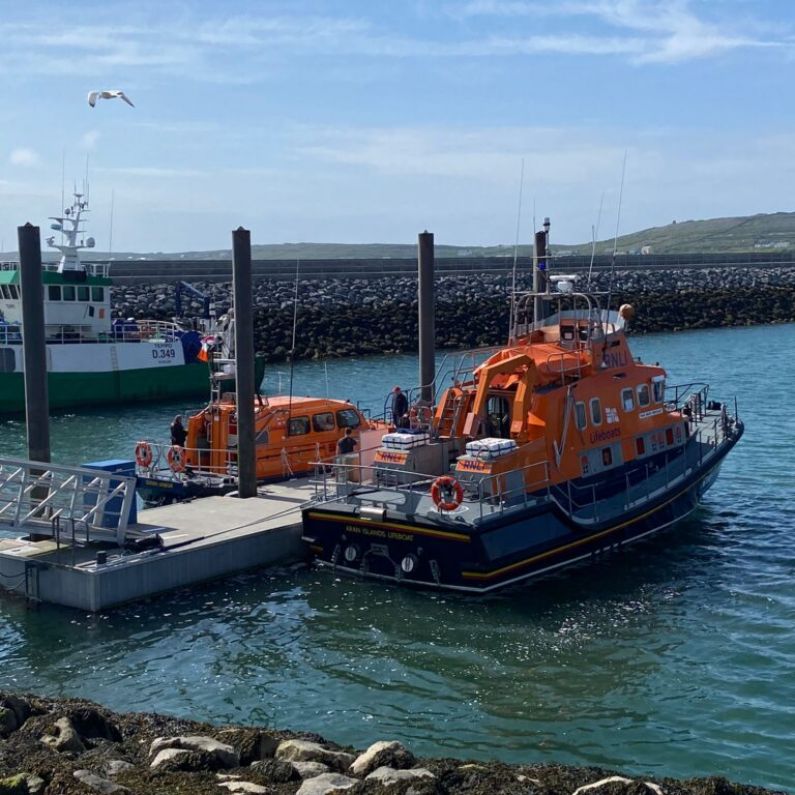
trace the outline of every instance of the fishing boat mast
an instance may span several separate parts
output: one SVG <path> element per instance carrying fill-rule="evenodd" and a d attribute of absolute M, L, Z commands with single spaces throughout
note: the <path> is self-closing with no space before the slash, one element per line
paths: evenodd
<path fill-rule="evenodd" d="M 88 212 L 88 200 L 82 194 L 75 191 L 73 205 L 64 209 L 63 216 L 55 217 L 49 217 L 54 223 L 50 227 L 53 231 L 62 232 L 65 238 L 61 243 L 55 243 L 55 236 L 48 237 L 46 241 L 49 247 L 60 250 L 61 256 L 58 267 L 58 273 L 71 272 L 85 272 L 85 268 L 80 259 L 79 253 L 82 248 L 94 248 L 95 241 L 93 237 L 77 239 L 86 231 L 81 226 L 83 212 Z"/>

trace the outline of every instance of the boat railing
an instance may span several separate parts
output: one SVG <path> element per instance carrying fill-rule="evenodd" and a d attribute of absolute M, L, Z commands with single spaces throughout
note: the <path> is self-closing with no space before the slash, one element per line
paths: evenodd
<path fill-rule="evenodd" d="M 90 276 L 109 278 L 110 264 L 106 263 L 83 262 L 81 264 L 85 271 Z M 21 264 L 17 261 L 0 262 L 0 271 L 18 271 Z M 42 263 L 42 270 L 46 272 L 59 272 L 60 263 L 57 261 L 50 261 Z"/>
<path fill-rule="evenodd" d="M 481 521 L 484 517 L 484 513 L 492 514 L 496 511 L 501 514 L 506 510 L 520 507 L 524 508 L 549 498 L 551 484 L 549 474 L 549 462 L 545 460 L 523 466 L 506 472 L 493 474 L 474 482 L 475 488 L 465 483 L 463 485 L 465 492 L 470 492 L 478 502 Z M 489 506 L 488 510 L 484 511 L 485 506 Z"/>
<path fill-rule="evenodd" d="M 53 344 L 72 344 L 76 343 L 95 344 L 99 342 L 141 342 L 162 343 L 175 341 L 181 328 L 173 322 L 156 320 L 148 321 L 139 321 L 120 323 L 106 331 L 97 331 L 95 327 L 88 325 L 60 324 L 45 324 L 45 337 L 47 342 Z M 19 344 L 21 340 L 21 326 L 0 326 L 0 341 L 9 344 Z"/>
<path fill-rule="evenodd" d="M 145 463 L 145 457 L 136 455 L 136 473 L 139 477 L 180 482 L 193 478 L 205 478 L 232 477 L 237 475 L 237 449 L 213 450 L 208 447 L 180 447 L 167 442 L 151 440 L 140 440 L 136 450 L 149 449 L 151 456 L 149 463 Z"/>
<path fill-rule="evenodd" d="M 582 375 L 582 364 L 579 356 L 575 355 L 575 361 L 567 367 L 567 357 L 571 360 L 572 352 L 568 351 L 561 352 L 551 353 L 547 356 L 546 364 L 550 372 L 558 375 L 562 382 L 567 374 L 575 374 L 580 379 Z M 559 363 L 559 367 L 556 363 Z"/>

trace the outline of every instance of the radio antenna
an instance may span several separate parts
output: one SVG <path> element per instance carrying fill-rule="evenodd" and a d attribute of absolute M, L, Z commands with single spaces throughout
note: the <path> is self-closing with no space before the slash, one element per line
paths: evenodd
<path fill-rule="evenodd" d="M 591 277 L 595 256 L 596 244 L 598 237 L 603 206 L 604 196 L 604 190 L 601 195 L 596 225 L 594 228 L 592 225 L 592 249 L 587 281 L 586 289 L 590 288 Z"/>
<path fill-rule="evenodd" d="M 289 428 L 291 416 L 291 408 L 293 392 L 293 382 L 295 353 L 297 324 L 298 302 L 299 268 L 300 262 L 297 258 L 296 263 L 294 294 L 292 341 L 290 360 L 289 387 L 287 432 L 289 436 Z"/>
<path fill-rule="evenodd" d="M 617 250 L 617 242 L 622 205 L 623 193 L 627 155 L 627 150 L 625 149 L 622 167 L 622 173 L 620 187 L 618 207 L 616 227 L 614 239 L 614 246 L 612 256 L 610 277 L 607 304 L 606 309 L 609 311 L 610 304 L 612 296 L 613 283 L 615 267 L 615 261 Z"/>
<path fill-rule="evenodd" d="M 518 250 L 521 220 L 525 161 L 522 157 L 521 164 L 520 184 L 519 193 L 515 241 L 512 274 L 511 299 L 509 317 L 509 344 L 515 341 L 514 329 L 515 321 L 515 305 L 516 281 Z"/>

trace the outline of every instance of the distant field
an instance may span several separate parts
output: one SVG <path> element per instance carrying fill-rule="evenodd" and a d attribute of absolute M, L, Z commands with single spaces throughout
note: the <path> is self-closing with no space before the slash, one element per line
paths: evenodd
<path fill-rule="evenodd" d="M 681 221 L 620 236 L 617 243 L 618 253 L 641 253 L 641 248 L 648 247 L 653 254 L 711 253 L 782 253 L 795 252 L 795 213 L 780 212 L 741 217 Z M 279 244 L 255 244 L 252 248 L 253 259 L 268 260 L 291 260 L 410 258 L 416 256 L 416 244 L 283 243 Z M 511 245 L 488 246 L 436 245 L 436 257 L 512 257 L 514 249 Z M 114 259 L 222 259 L 231 257 L 230 249 L 176 253 L 150 252 L 145 254 L 132 252 L 113 252 Z M 590 254 L 591 242 L 578 244 L 553 245 L 555 253 Z M 607 239 L 597 242 L 597 254 L 612 253 L 614 240 Z M 108 254 L 92 250 L 91 260 L 107 259 Z M 519 246 L 519 257 L 532 254 L 531 246 Z M 43 252 L 47 259 L 55 258 L 51 252 Z M 12 258 L 14 253 L 4 253 L 1 257 Z"/>

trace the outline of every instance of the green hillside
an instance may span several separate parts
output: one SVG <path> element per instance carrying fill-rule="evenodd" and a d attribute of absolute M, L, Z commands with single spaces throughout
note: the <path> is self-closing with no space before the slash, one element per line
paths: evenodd
<path fill-rule="evenodd" d="M 654 254 L 700 253 L 782 252 L 795 251 L 795 213 L 780 212 L 772 214 L 759 214 L 751 216 L 720 218 L 699 221 L 687 220 L 620 236 L 617 247 L 619 252 L 638 252 L 644 246 L 650 246 Z M 613 239 L 597 242 L 597 253 L 610 253 L 613 249 Z M 565 247 L 576 253 L 591 253 L 591 243 Z"/>
<path fill-rule="evenodd" d="M 769 252 L 774 253 L 795 252 L 795 213 L 780 212 L 750 216 L 681 221 L 620 236 L 617 243 L 618 253 L 641 253 L 641 248 L 649 246 L 652 254 Z M 253 258 L 265 260 L 355 259 L 416 258 L 417 244 L 282 243 L 278 244 L 253 244 L 252 249 Z M 435 251 L 437 257 L 513 257 L 513 245 L 487 246 L 437 245 Z M 189 259 L 197 260 L 230 258 L 231 250 L 191 251 L 179 253 L 150 252 L 145 254 L 129 252 L 114 252 L 112 256 L 117 260 L 140 259 Z M 556 253 L 590 254 L 591 242 L 576 244 L 552 244 Z M 613 238 L 597 242 L 597 254 L 611 253 L 614 244 Z M 92 251 L 89 259 L 100 260 L 109 258 L 106 252 Z M 521 245 L 518 250 L 521 257 L 532 254 L 531 245 Z M 55 259 L 57 252 L 44 251 L 45 259 Z M 11 251 L 2 255 L 8 259 L 15 256 Z"/>

